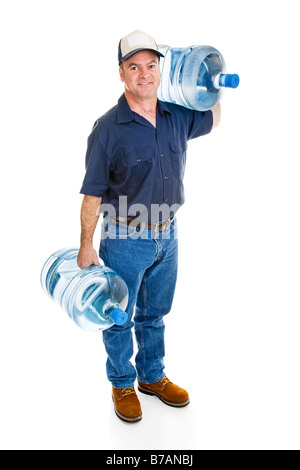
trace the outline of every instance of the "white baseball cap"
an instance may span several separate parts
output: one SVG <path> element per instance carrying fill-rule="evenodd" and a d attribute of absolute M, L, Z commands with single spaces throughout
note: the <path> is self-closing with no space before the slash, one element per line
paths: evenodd
<path fill-rule="evenodd" d="M 122 62 L 127 60 L 136 53 L 143 50 L 150 50 L 156 53 L 160 57 L 164 57 L 164 55 L 158 51 L 157 45 L 154 39 L 150 36 L 142 31 L 136 30 L 120 40 L 118 52 L 118 56 L 119 64 Z"/>

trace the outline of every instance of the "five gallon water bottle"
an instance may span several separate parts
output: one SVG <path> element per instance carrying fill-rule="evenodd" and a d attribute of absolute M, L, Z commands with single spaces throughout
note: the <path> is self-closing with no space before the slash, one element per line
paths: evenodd
<path fill-rule="evenodd" d="M 121 325 L 127 321 L 127 315 L 125 311 L 128 301 L 128 289 L 123 279 L 115 272 L 111 269 L 105 266 L 92 266 L 82 271 L 77 264 L 78 249 L 72 248 L 67 248 L 54 253 L 46 262 L 41 273 L 41 284 L 46 293 L 50 295 L 57 303 L 61 305 L 75 323 L 83 329 L 89 331 L 96 331 L 108 329 L 114 324 Z"/>
<path fill-rule="evenodd" d="M 210 46 L 194 46 L 183 48 L 170 48 L 169 46 L 161 45 L 157 47 L 164 56 L 160 61 L 161 71 L 161 83 L 158 93 L 158 97 L 163 101 L 171 102 L 194 110 L 205 111 L 211 109 L 220 101 L 225 87 L 236 88 L 239 84 L 239 76 L 235 74 L 226 74 L 226 67 L 224 59 L 219 51 Z"/>

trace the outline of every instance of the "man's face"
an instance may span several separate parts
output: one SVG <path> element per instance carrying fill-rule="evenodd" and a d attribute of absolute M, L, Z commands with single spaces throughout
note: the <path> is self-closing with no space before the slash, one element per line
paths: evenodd
<path fill-rule="evenodd" d="M 157 97 L 157 90 L 160 84 L 161 74 L 160 76 L 159 60 L 157 54 L 151 51 L 145 50 L 137 53 L 123 63 L 123 69 L 121 66 L 119 70 L 121 81 L 124 82 L 127 93 L 130 93 L 132 97 L 138 100 L 144 101 L 153 99 Z"/>

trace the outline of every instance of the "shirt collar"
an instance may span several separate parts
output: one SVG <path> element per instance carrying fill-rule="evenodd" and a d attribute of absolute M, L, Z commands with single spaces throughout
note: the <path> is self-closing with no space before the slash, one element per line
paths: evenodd
<path fill-rule="evenodd" d="M 135 118 L 134 114 L 130 108 L 125 97 L 124 93 L 120 98 L 118 102 L 118 123 L 126 123 L 135 120 Z M 167 104 L 159 100 L 157 102 L 158 111 L 162 114 L 165 112 L 171 114 L 171 111 L 168 109 Z"/>
<path fill-rule="evenodd" d="M 171 110 L 168 108 L 167 103 L 163 102 L 162 101 L 158 99 L 158 110 L 162 115 L 165 111 L 166 112 L 170 114 L 172 114 Z"/>
<path fill-rule="evenodd" d="M 128 104 L 124 93 L 120 98 L 118 102 L 118 123 L 124 123 L 132 121 L 135 119 L 134 115 Z"/>

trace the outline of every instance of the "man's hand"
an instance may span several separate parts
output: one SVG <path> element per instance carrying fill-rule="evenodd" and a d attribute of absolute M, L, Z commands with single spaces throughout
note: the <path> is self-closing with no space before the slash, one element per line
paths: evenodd
<path fill-rule="evenodd" d="M 82 269 L 88 268 L 89 266 L 94 265 L 98 265 L 100 264 L 98 255 L 97 254 L 93 247 L 83 247 L 81 246 L 78 254 L 77 261 L 78 266 Z"/>
<path fill-rule="evenodd" d="M 219 102 L 215 107 L 211 110 L 213 114 L 213 129 L 217 127 L 219 125 L 221 118 L 221 106 Z"/>

